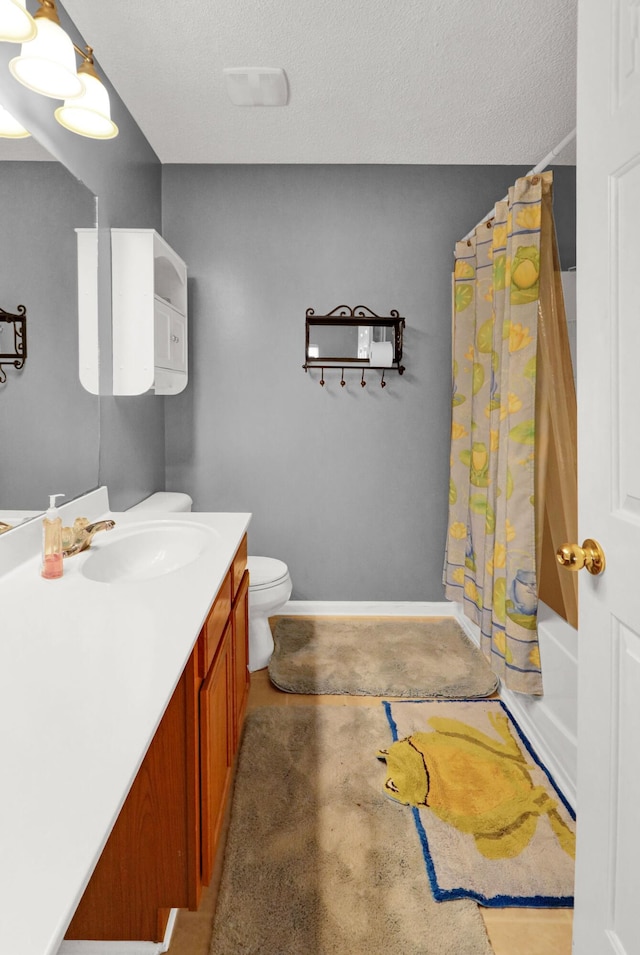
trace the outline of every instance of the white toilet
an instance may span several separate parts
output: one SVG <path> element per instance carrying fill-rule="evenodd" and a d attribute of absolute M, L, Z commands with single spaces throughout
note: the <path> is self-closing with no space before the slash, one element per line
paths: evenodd
<path fill-rule="evenodd" d="M 274 644 L 268 618 L 276 614 L 290 598 L 292 590 L 292 583 L 287 565 L 282 561 L 270 557 L 249 556 L 247 565 L 249 572 L 249 672 L 267 667 L 274 648 Z"/>
<path fill-rule="evenodd" d="M 268 618 L 276 614 L 290 598 L 292 590 L 292 583 L 286 563 L 273 558 L 256 556 L 249 556 L 247 564 L 249 572 L 249 661 L 248 668 L 250 673 L 268 666 L 274 647 L 273 639 Z M 156 492 L 128 509 L 142 514 L 158 512 L 188 512 L 192 510 L 193 499 L 187 494 L 179 492 Z"/>

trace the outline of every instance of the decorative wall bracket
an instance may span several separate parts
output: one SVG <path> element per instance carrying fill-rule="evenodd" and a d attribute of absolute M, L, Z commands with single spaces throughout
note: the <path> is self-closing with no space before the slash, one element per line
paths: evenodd
<path fill-rule="evenodd" d="M 0 307 L 0 383 L 6 382 L 6 374 L 2 365 L 9 364 L 18 369 L 22 368 L 27 357 L 26 312 L 26 306 L 18 305 L 16 314 L 7 312 Z"/>
<path fill-rule="evenodd" d="M 341 305 L 325 315 L 315 315 L 313 307 L 306 310 L 304 371 L 316 368 L 321 370 L 320 385 L 325 385 L 324 371 L 333 368 L 341 369 L 342 375 L 340 383 L 344 388 L 344 370 L 362 370 L 361 386 L 366 386 L 365 371 L 382 371 L 381 385 L 385 388 L 384 374 L 396 370 L 401 376 L 406 368 L 402 365 L 404 320 L 395 309 L 387 316 L 379 316 L 366 306 L 352 307 Z"/>

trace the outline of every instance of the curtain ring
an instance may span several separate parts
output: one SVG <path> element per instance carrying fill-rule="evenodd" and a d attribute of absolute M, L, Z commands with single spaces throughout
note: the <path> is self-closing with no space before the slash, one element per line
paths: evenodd
<path fill-rule="evenodd" d="M 362 372 L 362 378 L 360 383 L 363 388 L 366 386 L 366 382 L 364 377 L 365 373 L 365 369 L 363 367 Z"/>
<path fill-rule="evenodd" d="M 346 382 L 344 379 L 344 367 L 342 370 L 342 376 L 340 382 L 341 387 L 345 388 Z"/>
<path fill-rule="evenodd" d="M 386 387 L 386 383 L 384 379 L 385 374 L 385 370 L 382 371 L 381 384 L 381 388 L 382 388 Z"/>
<path fill-rule="evenodd" d="M 322 368 L 321 371 L 321 378 L 319 383 L 321 387 L 324 387 L 325 383 L 324 376 L 324 368 Z"/>

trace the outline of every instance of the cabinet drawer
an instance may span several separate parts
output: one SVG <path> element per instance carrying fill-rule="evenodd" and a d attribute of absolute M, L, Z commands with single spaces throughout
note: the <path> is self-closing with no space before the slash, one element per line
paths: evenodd
<path fill-rule="evenodd" d="M 202 678 L 207 674 L 222 638 L 231 610 L 232 596 L 231 592 L 232 582 L 232 570 L 229 570 L 212 606 L 203 630 L 203 638 L 200 644 L 201 648 L 201 658 L 199 662 L 199 674 Z"/>
<path fill-rule="evenodd" d="M 233 579 L 232 588 L 233 599 L 235 599 L 243 577 L 247 564 L 247 536 L 245 535 L 237 551 L 233 561 L 232 567 Z"/>

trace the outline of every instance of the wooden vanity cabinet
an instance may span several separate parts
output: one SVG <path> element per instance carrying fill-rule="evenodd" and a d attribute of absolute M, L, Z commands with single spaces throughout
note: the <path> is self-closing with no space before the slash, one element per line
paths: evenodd
<path fill-rule="evenodd" d="M 203 885 L 208 885 L 212 874 L 248 697 L 248 575 L 245 537 L 221 586 L 188 663 L 180 679 L 67 932 L 66 939 L 162 941 L 171 907 L 197 909 Z"/>
<path fill-rule="evenodd" d="M 243 560 L 242 554 L 230 571 L 228 584 L 231 594 L 231 612 L 222 632 L 215 640 L 216 650 L 209 668 L 203 676 L 199 694 L 200 720 L 200 759 L 202 828 L 201 851 L 201 882 L 206 885 L 210 882 L 225 813 L 227 798 L 232 778 L 232 770 L 239 742 L 248 696 L 249 681 L 248 660 L 248 588 L 249 576 L 246 570 L 246 549 Z M 214 644 L 209 631 L 214 609 L 205 628 L 209 647 Z M 242 574 L 236 574 L 239 564 L 242 568 Z M 236 589 L 237 576 L 240 582 Z"/>

